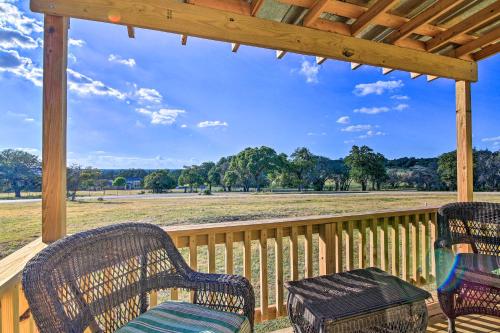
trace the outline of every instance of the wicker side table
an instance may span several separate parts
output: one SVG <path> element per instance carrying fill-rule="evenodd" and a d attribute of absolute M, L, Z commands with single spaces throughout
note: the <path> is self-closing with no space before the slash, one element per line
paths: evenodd
<path fill-rule="evenodd" d="M 300 333 L 327 333 L 396 332 L 425 332 L 428 320 L 428 315 L 425 300 L 431 296 L 428 292 L 414 286 L 377 268 L 368 268 L 330 275 L 289 282 L 285 284 L 289 292 L 287 310 L 295 332 Z"/>

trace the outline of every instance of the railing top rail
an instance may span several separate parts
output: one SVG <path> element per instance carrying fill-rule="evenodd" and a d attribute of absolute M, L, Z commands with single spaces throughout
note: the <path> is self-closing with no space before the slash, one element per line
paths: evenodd
<path fill-rule="evenodd" d="M 4 290 L 10 288 L 11 284 L 18 282 L 23 269 L 27 262 L 43 249 L 48 246 L 42 242 L 41 237 L 36 239 L 25 246 L 1 260 L 0 261 L 0 294 L 2 294 Z"/>
<path fill-rule="evenodd" d="M 425 207 L 406 209 L 394 210 L 385 210 L 365 212 L 328 215 L 310 216 L 287 218 L 241 221 L 183 225 L 175 225 L 162 228 L 172 236 L 179 237 L 202 234 L 213 233 L 220 233 L 240 231 L 248 231 L 262 229 L 267 229 L 279 227 L 287 227 L 313 225 L 333 223 L 350 221 L 399 216 L 437 212 L 440 206 L 425 206 Z"/>

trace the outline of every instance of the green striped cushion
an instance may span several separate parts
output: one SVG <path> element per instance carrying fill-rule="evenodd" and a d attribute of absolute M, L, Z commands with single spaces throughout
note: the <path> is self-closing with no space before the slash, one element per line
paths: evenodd
<path fill-rule="evenodd" d="M 250 333 L 251 331 L 249 322 L 246 317 L 234 313 L 218 311 L 199 305 L 182 302 L 165 302 L 151 309 L 130 322 L 126 325 L 118 330 L 119 333 L 141 333 L 146 332 L 150 333 L 157 332 L 168 333 L 172 332 L 195 333 Z"/>

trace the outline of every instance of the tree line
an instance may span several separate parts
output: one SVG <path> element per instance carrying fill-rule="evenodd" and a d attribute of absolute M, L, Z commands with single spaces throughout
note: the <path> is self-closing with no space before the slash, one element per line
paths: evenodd
<path fill-rule="evenodd" d="M 91 167 L 84 168 L 75 164 L 68 167 L 67 177 L 68 197 L 74 200 L 78 190 L 102 190 L 108 188 L 124 188 L 130 178 L 140 179 L 142 187 L 156 193 L 161 193 L 179 187 L 190 193 L 202 189 L 211 193 L 213 186 L 222 191 L 240 190 L 246 192 L 267 189 L 294 189 L 298 191 L 315 190 L 349 191 L 355 183 L 362 191 L 388 189 L 413 189 L 429 191 L 441 190 L 450 191 L 456 190 L 456 151 L 445 153 L 435 158 L 419 158 L 407 157 L 389 160 L 382 154 L 374 151 L 370 147 L 354 145 L 346 157 L 341 159 L 331 159 L 325 156 L 313 154 L 308 148 L 302 147 L 298 148 L 289 156 L 266 146 L 246 148 L 235 155 L 223 157 L 216 162 L 209 161 L 196 165 L 186 166 L 179 170 L 145 170 L 141 169 L 103 170 Z M 5 191 L 13 191 L 19 198 L 22 191 L 38 191 L 41 185 L 41 165 L 38 157 L 23 151 L 8 149 L 0 152 L 0 190 Z M 500 151 L 474 150 L 474 187 L 476 191 L 500 191 Z"/>

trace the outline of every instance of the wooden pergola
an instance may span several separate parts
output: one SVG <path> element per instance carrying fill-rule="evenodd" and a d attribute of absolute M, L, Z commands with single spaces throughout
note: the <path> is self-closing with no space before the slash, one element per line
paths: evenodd
<path fill-rule="evenodd" d="M 66 208 L 67 54 L 69 17 L 127 26 L 128 37 L 135 38 L 135 27 L 179 34 L 183 45 L 192 36 L 231 43 L 231 51 L 236 52 L 241 44 L 277 50 L 277 58 L 281 58 L 288 52 L 316 56 L 318 64 L 330 59 L 350 62 L 353 69 L 365 64 L 381 67 L 383 75 L 397 69 L 410 72 L 412 78 L 427 74 L 428 82 L 440 77 L 456 80 L 457 169 L 458 201 L 473 201 L 473 161 L 471 115 L 471 83 L 478 80 L 477 61 L 493 55 L 500 51 L 500 0 L 475 1 L 471 0 L 349 0 L 345 1 L 325 0 L 190 0 L 184 1 L 168 0 L 31 0 L 31 11 L 45 14 L 44 25 L 43 132 L 42 240 L 47 244 L 66 235 Z"/>

